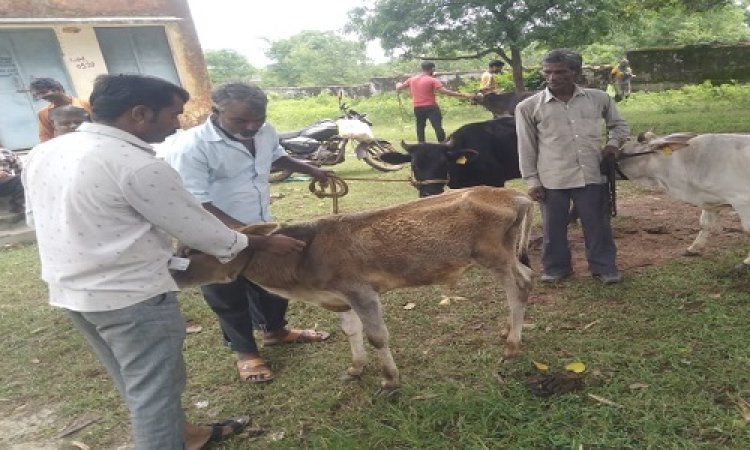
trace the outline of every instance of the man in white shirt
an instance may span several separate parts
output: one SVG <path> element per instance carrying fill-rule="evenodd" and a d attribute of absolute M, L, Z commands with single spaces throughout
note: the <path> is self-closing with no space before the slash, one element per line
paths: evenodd
<path fill-rule="evenodd" d="M 30 153 L 22 176 L 25 187 L 27 222 L 36 229 L 43 279 L 48 284 L 50 304 L 64 309 L 98 355 L 130 409 L 134 446 L 139 450 L 198 449 L 236 433 L 246 425 L 248 418 L 238 418 L 206 426 L 187 424 L 179 400 L 185 384 L 184 362 L 181 352 L 186 329 L 174 292 L 178 289 L 167 268 L 172 252 L 172 237 L 193 248 L 212 254 L 224 261 L 231 260 L 248 245 L 248 237 L 230 229 L 210 214 L 183 188 L 179 175 L 168 165 L 155 157 L 149 142 L 160 142 L 179 126 L 178 117 L 190 95 L 181 88 L 161 79 L 137 75 L 106 75 L 97 79 L 91 98 L 96 123 L 83 123 L 79 130 L 38 145 Z M 253 251 L 265 250 L 283 254 L 302 250 L 305 243 L 281 236 L 276 239 L 250 237 Z"/>
<path fill-rule="evenodd" d="M 327 182 L 327 172 L 289 157 L 280 145 L 276 131 L 266 120 L 267 97 L 259 87 L 242 83 L 230 83 L 218 87 L 212 93 L 213 113 L 205 123 L 179 133 L 164 144 L 161 152 L 168 163 L 180 173 L 187 189 L 212 213 L 230 227 L 271 221 L 269 176 L 272 164 L 278 168 L 307 174 L 322 182 Z M 236 354 L 236 367 L 240 379 L 249 382 L 268 382 L 275 376 L 261 357 L 253 335 L 254 325 L 264 330 L 264 345 L 317 342 L 327 339 L 330 333 L 313 330 L 287 329 L 285 317 L 288 300 L 270 293 L 244 278 L 240 278 L 231 283 L 202 286 L 205 300 L 218 316 L 225 340 Z"/>

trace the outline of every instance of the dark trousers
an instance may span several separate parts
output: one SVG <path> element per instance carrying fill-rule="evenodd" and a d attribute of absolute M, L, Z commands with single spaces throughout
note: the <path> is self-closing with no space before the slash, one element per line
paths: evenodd
<path fill-rule="evenodd" d="M 12 176 L 0 181 L 0 196 L 10 196 L 10 205 L 14 212 L 23 212 L 24 198 L 24 190 L 20 176 Z"/>
<path fill-rule="evenodd" d="M 562 275 L 572 272 L 571 257 L 567 235 L 568 231 L 570 204 L 572 202 L 578 213 L 582 226 L 589 269 L 593 274 L 612 274 L 617 272 L 616 259 L 616 248 L 612 233 L 609 214 L 607 189 L 605 184 L 591 184 L 582 188 L 564 189 L 545 189 L 545 198 L 541 205 L 543 228 L 543 244 L 542 261 L 544 273 L 553 276 Z"/>
<path fill-rule="evenodd" d="M 440 108 L 437 106 L 423 106 L 421 107 L 415 107 L 414 112 L 416 120 L 416 128 L 417 138 L 419 142 L 425 142 L 425 129 L 427 120 L 429 120 L 435 132 L 437 140 L 441 142 L 445 141 L 446 136 L 443 128 L 442 127 L 442 114 Z"/>
<path fill-rule="evenodd" d="M 201 290 L 206 301 L 213 311 L 217 314 L 225 340 L 233 351 L 244 353 L 258 353 L 258 348 L 253 335 L 253 328 L 268 331 L 278 331 L 284 328 L 286 324 L 285 316 L 288 304 L 288 300 L 280 296 L 273 294 L 244 278 L 241 277 L 232 282 L 224 284 L 214 284 L 203 286 Z"/>

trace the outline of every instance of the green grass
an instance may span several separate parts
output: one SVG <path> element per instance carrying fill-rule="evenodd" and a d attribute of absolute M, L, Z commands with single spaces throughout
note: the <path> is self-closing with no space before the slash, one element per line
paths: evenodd
<path fill-rule="evenodd" d="M 740 398 L 750 400 L 750 332 L 750 281 L 725 276 L 743 255 L 742 250 L 631 272 L 624 284 L 610 288 L 582 278 L 557 287 L 536 286 L 534 295 L 554 299 L 529 306 L 524 337 L 525 353 L 518 361 L 501 362 L 502 342 L 498 330 L 506 315 L 502 290 L 484 271 L 471 271 L 456 291 L 469 299 L 440 307 L 437 288 L 407 289 L 384 295 L 384 307 L 394 355 L 402 375 L 403 387 L 397 397 L 382 398 L 375 395 L 380 376 L 372 358 L 360 383 L 343 383 L 338 378 L 349 362 L 349 349 L 334 314 L 302 303 L 292 303 L 288 317 L 291 324 L 335 331 L 331 341 L 323 345 L 276 347 L 262 351 L 278 378 L 268 385 L 245 385 L 236 379 L 230 351 L 222 346 L 215 317 L 194 289 L 179 294 L 186 319 L 204 326 L 201 333 L 189 335 L 184 346 L 189 375 L 183 403 L 191 420 L 206 421 L 242 413 L 253 415 L 254 426 L 265 430 L 259 437 L 230 441 L 216 448 L 231 449 L 535 449 L 624 448 L 735 449 L 750 448 L 750 430 L 737 405 Z M 72 437 L 96 449 L 114 448 L 128 438 L 128 415 L 104 371 L 62 312 L 47 306 L 45 285 L 41 283 L 35 245 L 10 247 L 0 251 L 0 338 L 4 349 L 0 367 L 0 417 L 18 419 L 31 412 L 51 408 L 55 420 L 42 426 L 24 440 L 52 440 L 61 429 L 87 413 L 103 418 Z M 659 132 L 677 130 L 710 131 L 731 122 L 737 127 L 723 131 L 744 131 L 745 104 L 719 99 L 706 106 L 705 98 L 667 113 L 657 94 L 641 94 L 620 105 L 623 113 L 632 123 L 655 126 Z M 541 399 L 530 394 L 523 383 L 534 371 L 531 360 L 547 362 L 555 371 L 573 360 L 586 363 L 585 388 L 581 392 Z M 416 192 L 406 183 L 350 182 L 350 194 L 340 201 L 343 212 L 371 209 L 413 199 Z M 275 184 L 272 191 L 285 195 L 271 206 L 279 221 L 296 221 L 330 213 L 331 203 L 308 194 L 306 181 Z M 391 140 L 413 139 L 413 128 L 399 121 L 397 107 L 386 115 L 364 101 L 360 110 L 372 113 L 376 134 Z M 405 180 L 409 171 L 379 174 L 351 155 L 345 163 L 333 168 L 342 176 Z M 490 116 L 479 108 L 446 102 L 446 130 Z M 282 131 L 307 123 L 305 102 L 288 111 L 299 122 L 278 120 Z M 626 196 L 641 196 L 642 191 L 625 183 L 620 192 Z M 621 406 L 601 404 L 587 394 L 607 398 Z M 283 117 L 283 109 L 274 109 L 272 119 Z M 414 310 L 402 309 L 408 301 L 418 304 Z M 0 435 L 0 448 L 20 442 L 4 442 Z M 195 403 L 206 401 L 209 405 L 199 409 Z M 517 180 L 510 185 L 524 189 Z M 659 118 L 676 118 L 674 123 Z"/>

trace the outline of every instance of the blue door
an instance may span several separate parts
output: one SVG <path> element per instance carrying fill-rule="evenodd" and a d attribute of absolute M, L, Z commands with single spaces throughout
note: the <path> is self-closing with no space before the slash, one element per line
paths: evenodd
<path fill-rule="evenodd" d="M 134 73 L 155 76 L 181 85 L 176 71 L 172 54 L 166 36 L 164 28 L 159 26 L 145 26 L 143 27 L 127 27 L 119 28 L 98 27 L 94 29 L 107 67 L 108 73 L 112 74 L 127 73 Z"/>
<path fill-rule="evenodd" d="M 34 102 L 28 91 L 28 85 L 32 78 L 50 77 L 60 81 L 69 95 L 75 95 L 63 64 L 60 47 L 53 31 L 49 29 L 31 29 L 27 30 L 0 30 L 0 104 L 3 108 L 0 114 L 0 145 L 13 150 L 28 148 L 32 147 L 38 143 L 38 132 L 36 112 L 48 103 L 44 101 Z"/>

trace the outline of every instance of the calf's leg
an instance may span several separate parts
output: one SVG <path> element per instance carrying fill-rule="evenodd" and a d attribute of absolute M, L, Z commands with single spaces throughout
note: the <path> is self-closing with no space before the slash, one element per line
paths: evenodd
<path fill-rule="evenodd" d="M 516 263 L 503 276 L 503 286 L 506 293 L 507 301 L 509 309 L 508 319 L 506 327 L 507 333 L 506 344 L 504 354 L 505 358 L 512 358 L 521 354 L 521 334 L 524 320 L 527 301 L 532 284 L 531 278 L 532 272 L 530 268 L 516 261 L 510 263 Z"/>
<path fill-rule="evenodd" d="M 385 391 L 391 391 L 397 389 L 400 385 L 399 373 L 388 344 L 389 334 L 383 318 L 383 314 L 379 294 L 370 288 L 366 287 L 360 289 L 352 290 L 347 293 L 350 304 L 361 321 L 365 335 L 370 343 L 375 349 L 380 361 L 383 378 L 381 388 Z"/>
<path fill-rule="evenodd" d="M 346 381 L 350 381 L 358 378 L 362 373 L 366 363 L 367 357 L 363 341 L 363 325 L 357 314 L 353 309 L 345 312 L 339 313 L 339 317 L 341 321 L 341 328 L 348 337 L 352 354 L 352 365 L 346 371 L 342 378 Z"/>

